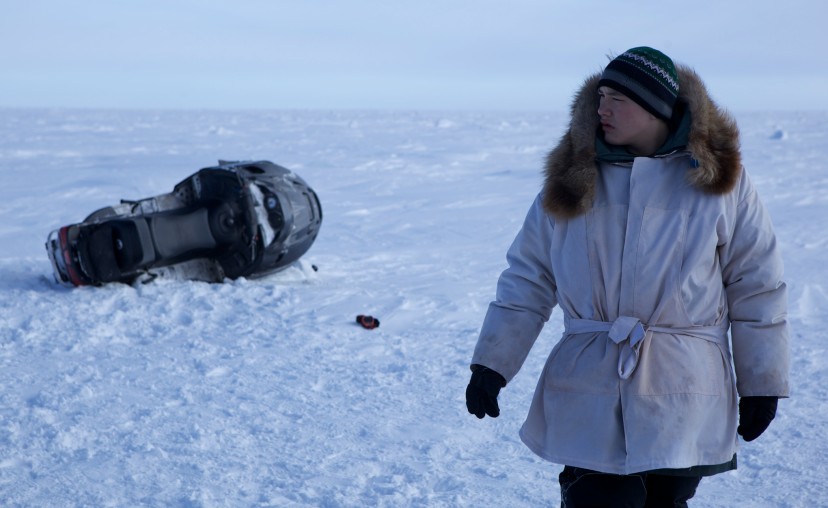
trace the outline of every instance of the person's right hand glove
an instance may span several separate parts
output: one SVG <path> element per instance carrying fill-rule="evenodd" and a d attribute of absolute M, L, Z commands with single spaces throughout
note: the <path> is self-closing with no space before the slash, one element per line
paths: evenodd
<path fill-rule="evenodd" d="M 469 413 L 474 414 L 477 418 L 482 419 L 486 414 L 495 419 L 500 414 L 497 399 L 500 389 L 506 385 L 506 381 L 504 377 L 497 372 L 482 365 L 475 364 L 471 366 L 472 372 L 471 378 L 466 390 L 466 403 Z"/>

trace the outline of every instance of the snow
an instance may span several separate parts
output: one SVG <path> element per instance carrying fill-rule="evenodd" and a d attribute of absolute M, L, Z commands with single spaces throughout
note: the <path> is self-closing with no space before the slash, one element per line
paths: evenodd
<path fill-rule="evenodd" d="M 0 410 L 0 503 L 4 506 L 555 506 L 559 501 L 557 474 L 561 467 L 536 458 L 516 437 L 543 363 L 561 330 L 561 314 L 556 310 L 517 378 L 501 393 L 501 418 L 478 420 L 466 412 L 464 398 L 470 356 L 507 249 L 540 185 L 542 157 L 564 131 L 564 113 L 496 113 L 325 111 L 197 111 L 0 109 Z M 67 288 L 55 284 L 43 245 L 50 230 L 79 220 L 102 206 L 170 191 L 175 183 L 218 160 L 267 159 L 296 171 L 319 193 L 325 218 L 315 246 L 292 268 L 266 278 L 214 284 L 166 280 L 143 285 Z M 826 366 L 828 283 L 824 262 L 828 239 L 827 113 L 752 112 L 738 114 L 745 162 L 773 218 L 786 262 L 793 344 L 793 398 L 781 401 L 778 418 L 759 440 L 741 446 L 738 470 L 704 480 L 692 505 L 714 507 L 752 506 L 813 507 L 827 499 L 828 372 Z M 382 327 L 368 331 L 354 323 L 356 314 L 373 314 Z"/>

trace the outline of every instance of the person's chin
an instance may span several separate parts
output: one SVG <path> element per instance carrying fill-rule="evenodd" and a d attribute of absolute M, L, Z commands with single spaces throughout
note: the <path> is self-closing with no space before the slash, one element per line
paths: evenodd
<path fill-rule="evenodd" d="M 611 129 L 604 131 L 604 140 L 608 143 L 614 145 L 618 145 L 622 144 L 620 137 L 616 135 L 615 131 Z"/>

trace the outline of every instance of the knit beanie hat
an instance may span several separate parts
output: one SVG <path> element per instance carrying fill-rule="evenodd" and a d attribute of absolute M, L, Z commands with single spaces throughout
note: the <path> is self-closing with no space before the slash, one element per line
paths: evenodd
<path fill-rule="evenodd" d="M 648 111 L 661 119 L 668 120 L 672 117 L 673 108 L 679 93 L 679 84 L 677 72 L 672 60 L 661 52 L 649 47 L 637 47 L 629 50 L 612 60 L 605 69 L 597 86 L 608 86 L 626 95 Z"/>

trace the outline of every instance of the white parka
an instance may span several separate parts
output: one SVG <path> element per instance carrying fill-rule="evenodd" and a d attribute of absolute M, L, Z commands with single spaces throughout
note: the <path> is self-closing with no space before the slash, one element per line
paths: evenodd
<path fill-rule="evenodd" d="M 538 455 L 553 462 L 616 474 L 727 463 L 737 450 L 738 396 L 767 395 L 787 397 L 789 359 L 785 285 L 782 281 L 782 266 L 771 222 L 747 174 L 741 168 L 736 124 L 712 102 L 696 73 L 679 65 L 680 101 L 687 105 L 692 124 L 686 149 L 658 157 L 639 157 L 626 164 L 596 163 L 595 136 L 598 126 L 596 93 L 598 74 L 587 80 L 573 103 L 571 126 L 547 161 L 545 184 L 507 255 L 509 266 L 499 278 L 496 300 L 490 306 L 471 362 L 496 370 L 510 381 L 517 373 L 556 304 L 564 313 L 565 331 L 548 358 L 520 435 L 525 444 Z"/>

